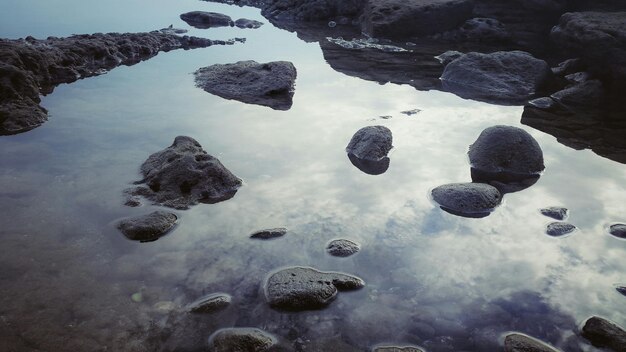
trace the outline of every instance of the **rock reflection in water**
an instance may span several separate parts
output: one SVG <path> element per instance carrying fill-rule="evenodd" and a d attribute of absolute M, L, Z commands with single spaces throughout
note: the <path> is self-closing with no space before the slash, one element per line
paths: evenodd
<path fill-rule="evenodd" d="M 367 174 L 374 175 L 379 175 L 385 173 L 388 169 L 390 164 L 390 160 L 388 157 L 384 157 L 378 160 L 372 160 L 359 158 L 352 153 L 348 153 L 348 157 L 352 164 L 360 170 Z"/>

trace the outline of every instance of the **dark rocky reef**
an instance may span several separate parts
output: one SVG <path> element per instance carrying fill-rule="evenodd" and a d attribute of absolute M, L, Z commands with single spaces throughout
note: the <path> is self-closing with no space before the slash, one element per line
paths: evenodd
<path fill-rule="evenodd" d="M 271 307 L 282 310 L 295 311 L 312 310 L 324 308 L 334 300 L 337 294 L 338 290 L 353 290 L 362 288 L 365 284 L 360 278 L 346 274 L 330 272 L 322 272 L 312 268 L 302 267 L 290 267 L 276 272 L 270 275 L 267 280 L 265 286 L 266 299 Z"/>
<path fill-rule="evenodd" d="M 143 196 L 150 200 L 154 203 L 178 209 L 186 209 L 193 205 L 200 203 L 215 203 L 232 198 L 243 182 L 225 168 L 218 159 L 208 154 L 197 141 L 190 137 L 184 136 L 177 136 L 170 147 L 151 155 L 141 166 L 141 172 L 144 178 L 138 184 L 145 183 L 146 187 L 141 185 L 127 191 L 132 197 Z"/>
<path fill-rule="evenodd" d="M 142 242 L 148 242 L 155 241 L 166 234 L 173 229 L 178 219 L 176 215 L 172 213 L 161 211 L 156 211 L 148 214 L 120 220 L 117 224 L 117 228 L 129 239 Z"/>
<path fill-rule="evenodd" d="M 212 94 L 228 99 L 238 100 L 245 103 L 266 106 L 276 110 L 290 110 L 292 103 L 292 98 L 294 94 L 294 86 L 297 73 L 292 63 L 284 61 L 280 61 L 265 63 L 260 63 L 250 60 L 229 64 L 218 64 L 199 69 L 195 73 L 195 81 L 197 86 Z"/>
<path fill-rule="evenodd" d="M 192 303 L 188 305 L 187 310 L 192 313 L 215 313 L 221 311 L 225 309 L 230 305 L 232 300 L 231 296 L 226 294 L 220 293 L 213 293 L 200 298 Z"/>
<path fill-rule="evenodd" d="M 626 331 L 619 326 L 601 317 L 593 316 L 586 321 L 582 329 L 582 336 L 589 340 L 595 347 L 605 348 L 617 352 L 622 352 L 626 351 Z"/>
<path fill-rule="evenodd" d="M 225 328 L 217 331 L 210 336 L 209 341 L 209 351 L 214 352 L 248 352 L 246 351 L 263 352 L 270 351 L 273 346 L 276 345 L 277 341 L 274 337 L 262 330 L 255 328 Z"/>
<path fill-rule="evenodd" d="M 513 333 L 506 336 L 504 342 L 504 348 L 505 352 L 559 352 L 556 349 L 538 340 L 522 334 L 517 333 Z"/>
<path fill-rule="evenodd" d="M 340 257 L 347 257 L 357 253 L 360 249 L 360 245 L 350 240 L 344 239 L 337 239 L 329 242 L 326 248 L 327 252 L 333 256 Z"/>
<path fill-rule="evenodd" d="M 39 105 L 41 94 L 45 95 L 51 93 L 56 86 L 63 83 L 70 83 L 83 78 L 100 75 L 120 65 L 132 65 L 152 57 L 163 51 L 206 47 L 217 44 L 226 44 L 226 42 L 186 36 L 181 36 L 154 31 L 149 33 L 117 33 L 85 35 L 76 35 L 64 38 L 50 37 L 41 41 L 32 37 L 16 40 L 0 39 L 0 135 L 21 133 L 39 126 L 47 120 L 47 111 Z"/>
<path fill-rule="evenodd" d="M 272 239 L 284 236 L 287 232 L 287 228 L 274 228 L 272 229 L 266 229 L 258 231 L 255 232 L 250 235 L 250 238 L 257 239 Z"/>
<path fill-rule="evenodd" d="M 563 207 L 549 207 L 540 209 L 542 215 L 552 218 L 556 220 L 563 220 L 567 218 L 568 214 L 568 209 Z"/>
<path fill-rule="evenodd" d="M 553 222 L 549 224 L 548 223 L 546 230 L 546 234 L 553 237 L 560 237 L 571 233 L 576 230 L 575 226 L 571 224 L 563 222 Z"/>
<path fill-rule="evenodd" d="M 205 29 L 213 27 L 233 26 L 234 22 L 230 16 L 224 14 L 212 12 L 198 11 L 192 11 L 180 15 L 180 18 L 188 24 L 193 27 L 201 29 Z"/>

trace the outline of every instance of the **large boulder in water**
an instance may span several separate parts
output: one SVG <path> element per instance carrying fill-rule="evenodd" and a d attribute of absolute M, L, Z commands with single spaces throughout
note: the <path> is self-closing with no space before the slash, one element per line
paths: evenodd
<path fill-rule="evenodd" d="M 351 163 L 365 173 L 373 175 L 378 175 L 383 173 L 388 169 L 390 161 L 387 155 L 392 148 L 392 133 L 386 126 L 367 126 L 359 130 L 354 134 L 346 148 Z"/>
<path fill-rule="evenodd" d="M 195 81 L 197 86 L 212 94 L 218 95 L 223 98 L 236 100 L 246 103 L 267 106 L 277 110 L 287 110 L 291 108 L 295 81 L 297 74 L 296 69 L 291 62 L 279 61 L 264 63 L 260 63 L 251 60 L 243 61 L 232 64 L 218 64 L 202 68 L 195 72 Z"/>
<path fill-rule="evenodd" d="M 247 352 L 251 351 L 258 352 L 265 352 L 270 350 L 277 342 L 275 338 L 264 331 L 256 328 L 227 328 L 216 331 L 209 338 L 209 350 L 212 352 Z"/>
<path fill-rule="evenodd" d="M 594 346 L 598 347 L 607 348 L 617 352 L 621 352 L 626 351 L 625 347 L 626 345 L 626 331 L 617 325 L 605 319 L 595 316 L 593 316 L 586 321 L 582 329 L 582 336 L 589 340 Z"/>
<path fill-rule="evenodd" d="M 278 309 L 296 311 L 319 309 L 324 308 L 333 301 L 337 294 L 338 290 L 352 290 L 361 288 L 366 284 L 360 278 L 345 274 L 330 272 L 322 272 L 312 268 L 302 267 L 291 267 L 274 273 L 268 277 L 265 287 L 266 298 L 270 306 Z"/>
<path fill-rule="evenodd" d="M 515 182 L 539 177 L 540 173 L 544 170 L 543 153 L 537 141 L 528 133 L 522 129 L 516 127 L 497 125 L 484 130 L 470 147 L 468 153 L 472 170 L 472 177 L 475 181 L 488 182 L 496 181 L 503 182 Z"/>
<path fill-rule="evenodd" d="M 233 26 L 234 24 L 232 18 L 226 15 L 220 13 L 200 11 L 194 11 L 186 13 L 180 15 L 180 18 L 188 24 L 196 28 L 203 29 L 214 27 Z"/>
<path fill-rule="evenodd" d="M 446 31 L 457 27 L 472 16 L 473 1 L 469 0 L 415 0 L 411 1 L 395 0 L 370 0 L 364 8 L 361 23 L 363 31 L 372 36 L 376 37 L 401 38 L 422 36 Z"/>
<path fill-rule="evenodd" d="M 177 216 L 172 213 L 161 211 L 156 211 L 149 214 L 129 218 L 121 220 L 117 223 L 117 228 L 129 239 L 142 242 L 150 242 L 158 239 L 166 234 L 173 229 L 177 221 Z"/>
<path fill-rule="evenodd" d="M 518 104 L 523 103 L 536 94 L 548 80 L 552 73 L 548 64 L 543 60 L 534 58 L 531 54 L 521 51 L 503 51 L 487 54 L 470 52 L 451 62 L 445 68 L 441 78 L 444 90 L 451 92 L 461 97 L 494 103 L 507 104 Z"/>
<path fill-rule="evenodd" d="M 218 159 L 208 154 L 195 139 L 185 136 L 178 136 L 170 147 L 151 155 L 141 166 L 141 172 L 145 178 L 140 182 L 147 184 L 128 191 L 132 194 L 143 196 L 158 204 L 178 209 L 186 209 L 198 203 L 215 203 L 232 198 L 243 182 L 224 167 Z"/>
<path fill-rule="evenodd" d="M 504 341 L 505 347 L 505 352 L 559 352 L 556 349 L 538 340 L 519 333 L 513 333 L 506 336 Z"/>
<path fill-rule="evenodd" d="M 442 209 L 455 215 L 477 218 L 486 216 L 501 203 L 502 196 L 498 189 L 487 184 L 479 183 L 454 183 L 444 185 L 434 188 L 431 192 L 434 201 L 438 203 Z"/>

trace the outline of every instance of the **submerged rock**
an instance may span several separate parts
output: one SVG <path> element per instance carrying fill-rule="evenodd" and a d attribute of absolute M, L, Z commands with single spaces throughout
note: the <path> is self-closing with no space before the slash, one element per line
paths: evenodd
<path fill-rule="evenodd" d="M 379 347 L 375 347 L 373 351 L 374 352 L 424 352 L 421 348 L 413 346 L 400 347 L 394 346 L 381 346 Z"/>
<path fill-rule="evenodd" d="M 259 239 L 271 239 L 280 237 L 284 236 L 287 232 L 287 228 L 275 228 L 271 229 L 268 229 L 262 230 L 255 232 L 250 235 L 250 238 Z"/>
<path fill-rule="evenodd" d="M 177 221 L 177 216 L 172 213 L 161 211 L 156 211 L 149 214 L 139 216 L 125 219 L 118 222 L 117 227 L 126 237 L 132 240 L 143 242 L 155 241 L 169 232 L 175 225 Z"/>
<path fill-rule="evenodd" d="M 582 329 L 582 336 L 589 340 L 595 347 L 607 348 L 617 352 L 622 352 L 626 351 L 626 331 L 619 326 L 605 319 L 595 316 L 593 316 L 586 321 Z"/>
<path fill-rule="evenodd" d="M 262 330 L 255 328 L 227 328 L 218 330 L 209 337 L 209 350 L 212 352 L 248 352 L 252 351 L 257 352 L 264 352 L 269 351 L 271 347 L 277 343 L 277 340 L 271 335 Z"/>
<path fill-rule="evenodd" d="M 559 352 L 558 350 L 550 346 L 545 343 L 531 337 L 517 333 L 513 333 L 506 336 L 504 342 L 505 352 Z"/>
<path fill-rule="evenodd" d="M 492 103 L 509 104 L 516 104 L 523 103 L 536 94 L 546 82 L 552 74 L 549 66 L 545 61 L 534 58 L 531 54 L 521 51 L 501 51 L 488 54 L 470 52 L 451 62 L 446 66 L 441 77 L 443 89 L 464 98 L 478 100 Z"/>
<path fill-rule="evenodd" d="M 243 61 L 232 64 L 218 64 L 199 69 L 195 73 L 195 81 L 197 86 L 212 94 L 218 95 L 223 98 L 236 100 L 246 103 L 267 106 L 277 110 L 289 110 L 292 105 L 292 98 L 294 94 L 294 86 L 297 73 L 292 63 L 284 61 L 278 61 L 261 64 L 251 60 Z"/>
<path fill-rule="evenodd" d="M 140 183 L 145 183 L 148 187 L 142 186 L 129 190 L 131 194 L 144 196 L 157 204 L 178 209 L 186 209 L 193 205 L 200 203 L 215 203 L 232 198 L 243 182 L 225 168 L 218 159 L 208 154 L 195 139 L 185 136 L 177 136 L 170 147 L 151 155 L 141 166 L 141 172 L 144 178 Z"/>
<path fill-rule="evenodd" d="M 197 48 L 226 43 L 213 41 L 208 39 L 155 32 L 148 33 L 117 33 L 85 35 L 76 35 L 65 38 L 50 37 L 44 40 L 39 40 L 32 37 L 16 40 L 0 39 L 0 135 L 14 134 L 24 132 L 39 126 L 47 120 L 47 112 L 40 104 L 40 94 L 50 94 L 56 86 L 62 83 L 70 83 L 83 78 L 100 75 L 120 65 L 132 65 L 152 57 L 163 51 Z"/>
<path fill-rule="evenodd" d="M 546 230 L 546 234 L 553 237 L 558 237 L 566 235 L 576 230 L 575 226 L 571 224 L 563 222 L 554 222 L 549 224 L 548 223 Z"/>
<path fill-rule="evenodd" d="M 527 132 L 517 127 L 497 125 L 483 130 L 477 139 L 470 147 L 468 153 L 472 170 L 472 177 L 473 181 L 488 182 L 496 181 L 507 183 L 522 181 L 532 178 L 538 178 L 545 167 L 543 161 L 543 153 L 537 141 Z"/>
<path fill-rule="evenodd" d="M 205 29 L 213 27 L 233 26 L 234 24 L 233 20 L 228 16 L 220 13 L 200 11 L 194 11 L 186 13 L 180 15 L 181 19 L 191 26 L 201 29 Z"/>
<path fill-rule="evenodd" d="M 361 26 L 364 32 L 375 37 L 401 38 L 422 36 L 446 31 L 457 27 L 472 16 L 473 4 L 472 0 L 416 0 L 408 2 L 401 0 L 370 0 L 365 7 L 361 20 Z"/>
<path fill-rule="evenodd" d="M 239 28 L 255 29 L 260 28 L 263 24 L 263 22 L 242 18 L 240 18 L 234 22 L 234 25 Z"/>
<path fill-rule="evenodd" d="M 265 286 L 265 290 L 266 298 L 270 306 L 278 309 L 296 311 L 319 309 L 324 308 L 333 301 L 337 294 L 338 290 L 349 290 L 360 289 L 365 285 L 364 281 L 357 277 L 341 273 L 327 272 L 322 272 L 312 268 L 302 267 L 291 267 L 274 273 L 268 277 Z"/>
<path fill-rule="evenodd" d="M 481 183 L 454 183 L 444 185 L 434 188 L 431 192 L 433 199 L 440 205 L 442 209 L 456 215 L 467 217 L 482 217 L 486 216 L 500 204 L 502 196 L 498 189 L 492 186 Z"/>
<path fill-rule="evenodd" d="M 625 296 L 626 296 L 626 285 L 618 285 L 616 288 L 615 287 L 616 291 Z"/>
<path fill-rule="evenodd" d="M 614 224 L 610 226 L 609 231 L 610 234 L 618 238 L 626 239 L 626 224 Z"/>
<path fill-rule="evenodd" d="M 334 256 L 341 257 L 347 257 L 357 253 L 360 249 L 360 246 L 356 243 L 352 241 L 345 239 L 338 239 L 332 241 L 328 243 L 326 249 L 328 253 Z"/>
<path fill-rule="evenodd" d="M 203 297 L 188 305 L 187 310 L 192 313 L 214 313 L 226 309 L 230 304 L 232 299 L 230 295 L 226 294 L 219 293 L 215 293 Z"/>
<path fill-rule="evenodd" d="M 546 207 L 548 208 L 544 208 L 540 209 L 541 214 L 542 214 L 548 217 L 558 220 L 564 220 L 568 215 L 568 209 L 563 207 Z"/>
<path fill-rule="evenodd" d="M 388 169 L 390 164 L 390 160 L 387 156 L 379 160 L 373 160 L 363 159 L 359 158 L 354 155 L 349 153 L 348 157 L 351 163 L 360 170 L 367 174 L 372 175 L 379 175 L 385 173 Z"/>
<path fill-rule="evenodd" d="M 354 134 L 346 148 L 346 152 L 355 156 L 360 159 L 363 159 L 377 161 L 387 157 L 388 152 L 392 149 L 392 133 L 386 126 L 369 126 L 360 129 Z"/>

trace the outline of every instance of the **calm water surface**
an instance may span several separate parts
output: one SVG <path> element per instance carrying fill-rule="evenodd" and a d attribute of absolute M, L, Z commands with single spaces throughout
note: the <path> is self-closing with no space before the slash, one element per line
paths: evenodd
<path fill-rule="evenodd" d="M 147 31 L 169 26 L 189 28 L 177 15 L 192 10 L 214 11 L 266 22 L 258 31 L 229 28 L 190 30 L 190 34 L 216 39 L 247 37 L 246 44 L 166 53 L 132 67 L 119 67 L 108 74 L 60 86 L 42 102 L 49 111 L 49 122 L 31 132 L 0 138 L 0 237 L 0 349 L 27 351 L 202 350 L 210 333 L 222 327 L 251 326 L 262 328 L 295 345 L 309 345 L 308 350 L 367 350 L 380 343 L 418 344 L 430 351 L 498 351 L 502 333 L 513 330 L 533 335 L 565 350 L 595 351 L 572 335 L 590 315 L 600 315 L 626 327 L 626 298 L 615 291 L 615 284 L 626 283 L 626 242 L 607 235 L 606 226 L 626 220 L 626 166 L 585 151 L 575 151 L 556 142 L 555 138 L 520 124 L 522 107 L 504 107 L 464 100 L 448 93 L 418 91 L 410 87 L 364 81 L 331 70 L 317 43 L 304 43 L 292 33 L 276 29 L 260 16 L 259 10 L 193 1 L 3 1 L 0 5 L 0 36 L 9 38 L 117 31 Z M 147 213 L 159 207 L 149 205 L 137 208 L 123 206 L 123 190 L 139 177 L 138 166 L 152 153 L 169 146 L 177 135 L 191 135 L 245 183 L 232 200 L 177 212 L 181 220 L 174 232 L 153 243 L 128 242 L 112 225 L 118 218 Z M 544 152 L 546 171 L 537 183 L 524 191 L 505 195 L 505 202 L 492 215 L 481 219 L 467 219 L 443 212 L 429 200 L 429 190 L 444 183 L 471 181 L 466 150 L 484 128 L 500 123 L 524 128 L 538 140 Z M 291 60 L 298 70 L 293 108 L 282 111 L 225 100 L 194 87 L 192 72 L 201 67 L 250 59 L 258 61 Z M 292 264 L 354 274 L 367 281 L 364 290 L 340 294 L 327 310 L 293 314 L 270 310 L 262 296 L 261 283 L 269 272 Z M 378 176 L 366 175 L 351 164 L 343 150 L 357 129 L 378 123 L 393 130 L 394 147 L 388 172 Z M 225 311 L 208 317 L 191 317 L 178 311 L 200 295 L 221 291 L 233 295 L 233 305 Z M 539 214 L 539 208 L 557 205 L 570 209 L 569 221 L 580 229 L 569 237 L 551 238 L 543 233 L 550 219 Z M 324 252 L 328 240 L 345 237 L 363 245 L 360 253 L 348 258 L 332 258 Z M 247 237 L 252 231 L 273 227 L 287 227 L 290 233 L 277 241 L 252 241 Z M 416 108 L 422 111 L 408 118 L 399 112 Z M 141 300 L 130 298 L 141 292 Z"/>

